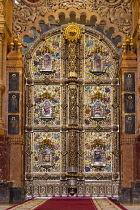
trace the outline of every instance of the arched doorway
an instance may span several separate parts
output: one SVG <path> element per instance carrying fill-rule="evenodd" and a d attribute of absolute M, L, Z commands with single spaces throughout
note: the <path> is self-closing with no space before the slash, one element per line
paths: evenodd
<path fill-rule="evenodd" d="M 25 72 L 26 82 L 25 88 L 26 92 L 26 129 L 25 166 L 25 176 L 26 196 L 56 196 L 72 194 L 76 194 L 79 196 L 118 196 L 120 179 L 119 148 L 119 105 L 120 101 L 119 62 L 119 55 L 114 45 L 104 36 L 96 30 L 75 23 L 71 23 L 48 31 L 40 36 L 34 43 L 26 55 L 26 68 Z M 77 36 L 75 39 L 71 38 Z"/>

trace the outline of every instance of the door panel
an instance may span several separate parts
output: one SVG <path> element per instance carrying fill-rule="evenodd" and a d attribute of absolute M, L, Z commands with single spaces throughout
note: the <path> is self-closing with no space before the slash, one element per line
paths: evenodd
<path fill-rule="evenodd" d="M 42 35 L 42 37 L 35 42 L 26 56 L 26 63 L 27 65 L 25 74 L 26 78 L 26 130 L 25 165 L 25 176 L 26 192 L 27 196 L 56 196 L 72 194 L 97 196 L 117 196 L 119 183 L 119 136 L 119 89 L 118 62 L 119 58 L 116 49 L 110 41 L 99 32 L 92 29 L 80 26 L 81 33 L 79 37 L 76 41 L 70 41 L 65 34 L 70 24 L 67 26 L 62 26 L 61 29 L 54 29 Z M 75 36 L 74 31 L 72 31 L 72 36 Z"/>

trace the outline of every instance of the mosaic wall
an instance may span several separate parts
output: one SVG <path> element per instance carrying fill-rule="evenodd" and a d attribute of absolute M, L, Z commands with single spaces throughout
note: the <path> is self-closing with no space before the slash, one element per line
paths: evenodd
<path fill-rule="evenodd" d="M 108 79 L 113 78 L 115 71 L 115 59 L 113 59 L 113 55 L 111 51 L 104 43 L 105 42 L 99 42 L 99 39 L 96 38 L 90 35 L 85 34 L 85 69 L 84 73 L 85 75 L 85 79 L 91 79 L 91 78 L 99 80 Z M 105 53 L 104 52 L 105 62 L 105 67 L 106 73 L 104 74 L 99 75 L 93 74 L 90 72 L 91 66 L 91 62 L 92 52 L 91 54 L 92 48 L 93 50 L 96 45 L 100 45 L 98 44 L 101 43 L 100 46 Z"/>
<path fill-rule="evenodd" d="M 33 135 L 33 149 L 32 164 L 33 164 L 32 168 L 33 172 L 46 172 L 46 169 L 40 166 L 39 161 L 39 148 L 40 150 L 39 144 L 46 138 L 50 140 L 50 141 L 54 146 L 54 152 L 55 150 L 54 157 L 54 163 L 53 167 L 48 168 L 47 171 L 48 172 L 60 172 L 60 155 L 61 147 L 61 143 L 60 141 L 61 137 L 59 131 L 58 133 L 46 132 L 35 132 Z"/>
<path fill-rule="evenodd" d="M 47 85 L 35 85 L 34 88 L 34 104 L 35 102 L 34 111 L 34 125 L 40 125 L 42 124 L 50 126 L 60 125 L 60 86 L 53 85 L 55 86 Z M 40 118 L 40 107 L 41 101 L 40 96 L 47 91 L 51 96 L 52 98 L 52 100 L 51 100 L 54 106 L 53 119 L 48 121 L 46 121 Z"/>
<path fill-rule="evenodd" d="M 85 142 L 84 149 L 84 156 L 85 172 L 103 172 L 112 172 L 112 134 L 109 132 L 86 132 L 85 135 L 84 144 Z M 91 161 L 93 157 L 91 153 L 92 148 L 92 144 L 97 138 L 102 139 L 102 140 L 105 144 L 105 154 L 106 156 L 105 167 L 103 167 L 99 170 L 100 169 L 91 166 Z"/>
<path fill-rule="evenodd" d="M 84 90 L 84 121 L 85 129 L 89 127 L 92 131 L 92 127 L 96 128 L 97 126 L 101 126 L 101 128 L 107 127 L 110 128 L 114 125 L 114 113 L 112 105 L 114 101 L 114 94 L 116 86 L 111 85 L 111 79 L 116 77 L 117 68 L 117 64 L 110 49 L 104 42 L 100 42 L 97 38 L 86 34 L 85 37 L 85 63 L 84 76 L 87 82 L 92 80 L 94 82 L 89 85 L 85 85 Z M 84 171 L 87 173 L 94 173 L 98 172 L 108 173 L 113 172 L 113 160 L 112 153 L 113 147 L 112 147 L 114 139 L 112 132 L 103 132 L 101 131 L 97 132 L 91 131 L 89 132 L 85 132 L 84 137 Z M 99 44 L 101 49 L 104 53 L 104 73 L 99 74 L 95 74 L 91 72 L 91 59 L 93 55 L 92 52 Z M 100 93 L 104 99 L 102 101 L 105 106 L 105 118 L 102 120 L 95 120 L 91 117 L 92 113 L 91 105 L 94 101 L 93 99 L 96 93 Z M 92 151 L 95 149 L 92 146 L 97 139 L 99 139 L 103 142 L 105 155 L 104 167 L 93 167 L 92 164 L 93 155 Z M 105 80 L 105 85 L 104 83 Z"/>
<path fill-rule="evenodd" d="M 59 79 L 60 77 L 60 43 L 61 45 L 60 39 L 60 35 L 55 35 L 57 36 L 53 36 L 45 40 L 45 41 L 40 43 L 37 47 L 37 48 L 34 53 L 32 59 L 31 70 L 32 76 L 36 79 L 42 79 L 47 77 L 48 78 L 54 78 Z M 46 45 L 52 50 L 54 59 L 54 66 L 53 70 L 56 71 L 52 74 L 46 75 L 41 73 L 39 69 L 40 69 L 40 58 L 42 54 L 42 53 L 46 47 Z"/>
<path fill-rule="evenodd" d="M 113 87 L 109 86 L 85 86 L 84 104 L 85 106 L 84 112 L 85 116 L 85 121 L 84 119 L 85 126 L 95 126 L 99 124 L 99 125 L 106 126 L 111 126 L 112 111 L 112 107 L 113 93 Z M 90 106 L 92 102 L 91 97 L 97 92 L 99 91 L 102 95 L 103 93 L 104 99 L 104 104 L 106 105 L 105 112 L 106 116 L 105 120 L 101 121 L 98 122 L 91 119 L 91 108 Z"/>

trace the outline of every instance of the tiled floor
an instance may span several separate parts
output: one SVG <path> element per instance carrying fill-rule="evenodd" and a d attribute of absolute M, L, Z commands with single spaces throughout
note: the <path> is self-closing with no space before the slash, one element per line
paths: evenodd
<path fill-rule="evenodd" d="M 0 204 L 0 210 L 4 210 L 11 207 L 12 206 L 14 205 L 11 204 Z"/>
<path fill-rule="evenodd" d="M 122 204 L 126 209 L 131 210 L 140 210 L 140 204 Z M 5 210 L 13 205 L 11 204 L 0 204 L 0 210 Z"/>
<path fill-rule="evenodd" d="M 140 204 L 122 204 L 126 209 L 131 210 L 140 210 Z"/>

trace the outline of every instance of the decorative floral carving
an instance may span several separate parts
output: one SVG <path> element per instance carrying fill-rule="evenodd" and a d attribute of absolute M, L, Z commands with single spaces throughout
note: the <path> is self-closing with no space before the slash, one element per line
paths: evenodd
<path fill-rule="evenodd" d="M 69 1 L 58 1 L 54 0 L 52 1 L 46 0 L 43 4 L 43 0 L 40 1 L 34 4 L 30 3 L 26 0 L 21 0 L 23 1 L 19 1 L 19 4 L 14 4 L 14 8 L 13 23 L 14 23 L 13 28 L 15 34 L 24 32 L 29 24 L 35 24 L 35 28 L 39 28 L 35 21 L 39 21 L 40 16 L 41 17 L 45 20 L 45 16 L 46 16 L 48 12 L 53 12 L 52 13 L 56 18 L 59 14 L 59 9 L 64 9 L 65 14 L 67 17 L 67 10 L 72 8 L 75 10 L 76 8 L 79 16 L 79 10 L 81 9 L 85 9 L 87 13 L 91 12 L 93 13 L 94 12 L 98 15 L 102 14 L 102 17 L 99 21 L 99 17 L 97 17 L 97 22 L 99 23 L 104 17 L 111 21 L 111 23 L 116 24 L 121 32 L 129 34 L 131 30 L 132 16 L 132 8 L 131 1 L 129 0 L 120 0 L 113 2 L 115 3 L 104 0 L 92 1 L 91 0 L 87 1 L 67 0 Z M 109 29 L 107 25 L 107 30 Z M 33 6 L 36 4 L 36 7 Z M 57 13 L 57 15 L 55 14 L 53 13 Z M 26 5 L 23 4 L 26 3 Z M 58 20 L 57 18 L 56 21 Z"/>

